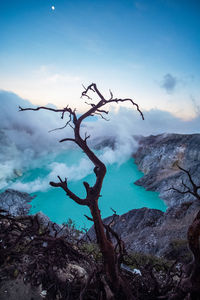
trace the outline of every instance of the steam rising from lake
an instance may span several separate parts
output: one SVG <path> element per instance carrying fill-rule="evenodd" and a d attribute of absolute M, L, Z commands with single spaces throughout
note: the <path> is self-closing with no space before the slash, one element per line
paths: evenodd
<path fill-rule="evenodd" d="M 63 126 L 67 120 L 61 120 L 59 113 L 44 111 L 33 112 L 33 111 L 18 112 L 18 106 L 27 107 L 34 107 L 29 101 L 22 99 L 13 93 L 1 91 L 0 96 L 1 109 L 0 112 L 0 140 L 1 144 L 0 153 L 0 189 L 8 187 L 31 193 L 48 189 L 50 180 L 56 180 L 57 174 L 72 181 L 80 180 L 92 172 L 93 166 L 84 154 L 77 155 L 77 159 L 74 160 L 71 165 L 63 162 L 56 162 L 55 158 L 58 154 L 68 149 L 75 149 L 77 146 L 72 143 L 59 143 L 59 140 L 66 137 L 72 137 L 72 129 L 68 127 L 64 129 L 51 132 L 47 131 Z M 100 157 L 107 165 L 115 163 L 121 164 L 129 159 L 137 147 L 137 143 L 134 138 L 134 135 L 144 135 L 157 134 L 166 132 L 187 133 L 196 133 L 200 131 L 200 117 L 186 122 L 175 117 L 167 112 L 156 110 L 144 111 L 145 121 L 142 121 L 141 117 L 137 111 L 121 107 L 117 112 L 111 109 L 109 116 L 110 121 L 108 122 L 100 118 L 93 121 L 84 122 L 81 132 L 84 137 L 86 133 L 92 135 L 89 142 L 91 146 L 104 144 L 99 153 Z M 27 183 L 22 182 L 18 179 L 14 183 L 12 178 L 20 176 L 20 172 L 24 173 L 31 168 L 42 168 L 43 166 L 47 171 L 46 177 L 37 178 Z M 107 147 L 103 142 L 107 140 Z M 49 156 L 48 160 L 44 159 Z M 113 140 L 115 145 L 113 147 Z"/>

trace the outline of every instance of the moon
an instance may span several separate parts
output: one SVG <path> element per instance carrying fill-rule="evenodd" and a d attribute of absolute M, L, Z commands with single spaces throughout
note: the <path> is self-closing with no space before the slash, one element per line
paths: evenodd
<path fill-rule="evenodd" d="M 55 6 L 51 6 L 51 8 L 54 12 L 55 9 Z"/>

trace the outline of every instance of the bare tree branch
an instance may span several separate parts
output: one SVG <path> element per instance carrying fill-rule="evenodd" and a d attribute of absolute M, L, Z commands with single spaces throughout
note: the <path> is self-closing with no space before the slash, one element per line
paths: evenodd
<path fill-rule="evenodd" d="M 61 143 L 67 141 L 71 141 L 76 143 L 75 139 L 71 138 L 66 138 L 59 141 Z"/>
<path fill-rule="evenodd" d="M 94 222 L 93 218 L 90 217 L 86 215 L 84 215 L 88 220 Z"/>
<path fill-rule="evenodd" d="M 92 92 L 98 96 L 99 100 L 98 104 L 91 103 L 87 103 L 92 107 L 84 113 L 77 119 L 76 111 L 67 106 L 63 109 L 56 109 L 44 107 L 30 108 L 23 108 L 19 107 L 20 111 L 30 110 L 37 111 L 43 109 L 62 113 L 61 118 L 64 119 L 66 111 L 69 115 L 69 119 L 65 126 L 59 129 L 65 128 L 68 125 L 72 127 L 74 136 L 73 138 L 64 138 L 59 142 L 71 141 L 77 144 L 83 151 L 94 165 L 94 171 L 96 178 L 94 185 L 90 186 L 88 182 L 83 182 L 86 192 L 86 198 L 82 199 L 71 191 L 68 186 L 67 179 L 63 181 L 58 175 L 59 182 L 50 182 L 50 185 L 54 187 L 61 187 L 72 200 L 81 205 L 85 205 L 89 207 L 92 217 L 86 216 L 88 220 L 93 220 L 97 239 L 103 258 L 104 264 L 104 271 L 109 284 L 108 287 L 115 296 L 120 292 L 124 299 L 131 299 L 135 298 L 131 296 L 130 289 L 119 274 L 119 261 L 123 254 L 124 248 L 121 240 L 115 232 L 111 229 L 109 225 L 104 225 L 101 217 L 101 213 L 98 206 L 98 201 L 102 187 L 103 182 L 106 172 L 106 166 L 88 146 L 87 144 L 87 140 L 90 136 L 85 133 L 85 138 L 82 138 L 80 132 L 81 125 L 83 120 L 90 116 L 97 115 L 106 120 L 108 120 L 103 116 L 109 112 L 102 108 L 107 104 L 116 103 L 131 102 L 136 108 L 144 120 L 144 116 L 136 102 L 129 98 L 123 99 L 114 98 L 112 93 L 110 90 L 110 99 L 106 100 L 101 92 L 100 92 L 95 83 L 91 83 L 88 87 L 84 87 L 81 97 L 85 97 L 90 100 L 93 100 L 87 93 Z M 116 253 L 116 249 L 110 240 L 109 233 L 111 233 L 116 238 L 119 249 L 119 253 Z M 73 122 L 74 127 L 70 124 Z M 105 227 L 107 233 L 105 235 Z"/>
<path fill-rule="evenodd" d="M 200 232 L 200 211 L 199 211 L 191 224 L 188 229 L 187 236 L 189 248 L 193 255 L 193 259 L 190 263 L 185 266 L 185 270 L 181 277 L 179 282 L 174 291 L 170 295 L 167 299 L 173 300 L 184 299 L 197 299 L 200 294 L 200 246 L 199 242 Z M 176 189 L 178 188 L 173 187 L 170 189 L 179 193 L 184 194 L 191 194 L 198 200 L 200 200 L 200 196 L 198 190 L 200 186 L 196 185 L 192 177 L 191 172 L 181 167 L 177 163 L 177 167 L 186 174 L 188 178 L 191 185 L 189 188 L 182 179 L 182 183 L 184 190 Z"/>
<path fill-rule="evenodd" d="M 67 180 L 65 177 L 65 181 L 62 181 L 62 180 L 59 175 L 58 178 L 60 182 L 56 183 L 54 182 L 50 182 L 50 185 L 54 187 L 61 187 L 65 192 L 66 190 L 66 194 L 73 200 L 78 204 L 83 205 L 88 205 L 88 201 L 84 199 L 79 198 L 77 195 L 75 195 L 68 187 Z"/>
<path fill-rule="evenodd" d="M 101 115 L 99 116 L 106 121 L 109 121 L 109 119 L 107 119 L 100 113 L 96 112 L 93 114 L 97 115 Z"/>
<path fill-rule="evenodd" d="M 110 99 L 108 100 L 112 100 L 113 98 L 113 94 L 111 90 L 109 90 L 110 94 Z"/>
<path fill-rule="evenodd" d="M 85 136 L 84 141 L 86 142 L 88 138 L 89 140 L 90 136 L 91 135 L 87 135 L 87 132 L 85 132 Z"/>
<path fill-rule="evenodd" d="M 143 120 L 144 120 L 144 116 L 137 103 L 136 103 L 131 99 L 130 98 L 120 99 L 117 98 L 113 99 L 113 95 L 111 91 L 110 92 L 111 98 L 108 100 L 105 99 L 105 98 L 98 89 L 95 83 L 92 83 L 92 84 L 88 86 L 82 94 L 82 97 L 86 97 L 92 99 L 88 96 L 88 92 L 91 91 L 95 92 L 98 96 L 99 96 L 100 100 L 96 105 L 90 104 L 92 107 L 89 111 L 84 114 L 81 119 L 83 119 L 87 117 L 88 116 L 87 113 L 89 112 L 93 114 L 96 110 L 97 112 L 99 108 L 107 104 L 112 103 L 126 102 L 130 102 L 134 105 L 132 106 L 136 106 L 137 111 L 139 112 Z"/>
<path fill-rule="evenodd" d="M 187 175 L 192 186 L 193 193 L 200 201 L 200 194 L 199 196 L 198 191 L 200 188 L 200 184 L 199 186 L 195 184 L 192 178 L 190 171 L 186 170 L 178 165 L 177 165 L 180 170 L 187 174 Z"/>
<path fill-rule="evenodd" d="M 49 132 L 52 132 L 57 130 L 61 130 L 65 128 L 69 125 L 70 125 L 70 123 L 72 120 L 72 115 L 70 112 L 69 117 L 69 119 L 66 124 L 62 127 L 50 130 Z"/>
<path fill-rule="evenodd" d="M 128 101 L 132 103 L 133 106 L 136 106 L 137 111 L 139 112 L 143 120 L 144 120 L 144 116 L 142 112 L 139 107 L 140 106 L 131 99 L 130 98 L 120 99 L 115 98 L 117 99 L 112 99 L 107 101 L 107 103 L 117 102 L 115 103 L 124 102 L 128 102 Z"/>
<path fill-rule="evenodd" d="M 177 167 L 186 174 L 188 178 L 191 185 L 191 187 L 190 187 L 182 180 L 181 182 L 184 189 L 183 190 L 176 188 L 173 186 L 165 191 L 169 191 L 172 190 L 177 192 L 178 193 L 183 194 L 181 195 L 189 194 L 193 195 L 196 199 L 200 200 L 200 195 L 198 191 L 200 188 L 200 186 L 196 185 L 193 179 L 192 180 L 192 176 L 190 172 L 190 171 L 187 170 L 181 167 L 177 164 Z"/>

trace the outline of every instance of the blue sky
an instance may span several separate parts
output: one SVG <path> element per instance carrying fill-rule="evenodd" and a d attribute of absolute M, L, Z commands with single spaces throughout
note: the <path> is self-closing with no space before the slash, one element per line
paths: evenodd
<path fill-rule="evenodd" d="M 0 89 L 11 91 L 38 104 L 52 103 L 58 106 L 69 104 L 83 111 L 84 107 L 79 98 L 82 88 L 82 84 L 86 85 L 95 81 L 106 95 L 109 88 L 113 91 L 114 95 L 120 97 L 132 97 L 145 109 L 156 108 L 169 111 L 182 118 L 190 118 L 194 117 L 200 103 L 200 0 L 101 0 L 53 0 L 0 0 Z M 54 5 L 56 10 L 51 10 Z"/>

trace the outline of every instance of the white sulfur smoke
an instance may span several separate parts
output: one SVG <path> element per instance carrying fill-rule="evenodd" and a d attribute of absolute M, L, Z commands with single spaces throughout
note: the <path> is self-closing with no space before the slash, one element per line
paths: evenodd
<path fill-rule="evenodd" d="M 31 111 L 18 112 L 18 106 L 27 107 L 34 107 L 29 101 L 23 99 L 12 93 L 1 91 L 0 96 L 1 109 L 0 114 L 0 189 L 8 186 L 22 191 L 31 192 L 46 190 L 49 186 L 49 180 L 56 180 L 57 175 L 63 177 L 67 177 L 71 180 L 79 180 L 92 172 L 93 166 L 91 162 L 84 156 L 82 158 L 78 157 L 76 161 L 68 166 L 66 163 L 53 162 L 53 157 L 65 149 L 75 148 L 76 146 L 72 143 L 64 143 L 60 144 L 58 141 L 63 138 L 72 136 L 72 130 L 70 127 L 49 133 L 49 130 L 63 126 L 67 120 L 61 120 L 60 115 L 54 112 L 44 111 L 35 112 Z M 137 143 L 134 139 L 134 135 L 143 135 L 147 136 L 152 134 L 169 133 L 200 133 L 200 115 L 190 121 L 184 121 L 175 117 L 167 111 L 152 110 L 144 112 L 145 120 L 143 121 L 140 115 L 137 111 L 121 107 L 117 112 L 111 109 L 109 116 L 110 121 L 108 122 L 100 118 L 89 122 L 85 121 L 81 130 L 83 137 L 86 132 L 91 135 L 90 141 L 91 145 L 100 144 L 104 145 L 98 154 L 101 160 L 107 164 L 117 163 L 120 164 L 127 160 L 137 148 Z M 19 175 L 21 171 L 24 172 L 31 167 L 42 167 L 48 169 L 48 175 L 44 178 L 39 178 L 27 183 L 22 183 L 19 180 L 11 184 L 10 180 Z M 44 161 L 51 153 L 51 162 Z M 113 141 L 115 145 L 113 148 Z M 104 143 L 106 139 L 107 143 Z"/>

